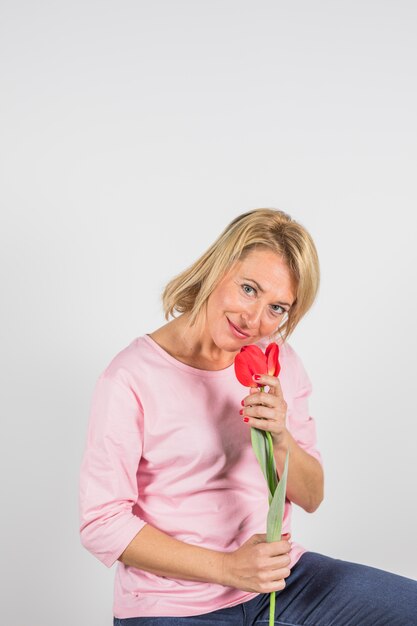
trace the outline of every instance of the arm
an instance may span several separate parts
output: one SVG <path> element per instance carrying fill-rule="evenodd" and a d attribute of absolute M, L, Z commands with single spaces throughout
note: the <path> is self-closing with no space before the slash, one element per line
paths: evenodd
<path fill-rule="evenodd" d="M 287 480 L 287 498 L 310 513 L 314 512 L 323 500 L 324 492 L 324 476 L 322 467 L 318 460 L 303 450 L 297 443 L 289 431 L 286 428 L 282 433 L 280 443 L 274 445 L 274 456 L 277 468 L 278 475 L 281 476 L 284 468 L 285 459 L 287 450 L 289 450 L 289 464 Z"/>
<path fill-rule="evenodd" d="M 290 573 L 288 567 L 290 560 L 288 553 L 291 547 L 288 541 L 289 535 L 279 542 L 266 543 L 266 535 L 254 535 L 238 549 L 229 553 L 212 550 L 185 543 L 172 537 L 150 525 L 146 524 L 130 543 L 118 559 L 126 565 L 147 571 L 160 576 L 213 583 L 253 592 L 267 593 L 285 588 L 285 579 Z"/>
<path fill-rule="evenodd" d="M 103 373 L 96 382 L 92 399 L 87 438 L 80 471 L 79 490 L 80 539 L 83 546 L 109 568 L 114 564 L 122 551 L 145 524 L 144 520 L 133 514 L 132 507 L 137 503 L 138 493 L 136 474 L 142 452 L 143 409 L 134 394 L 125 375 L 111 370 Z"/>
<path fill-rule="evenodd" d="M 282 475 L 287 450 L 289 450 L 289 461 L 287 483 L 287 498 L 300 506 L 307 512 L 314 512 L 323 500 L 324 486 L 324 476 L 321 461 L 321 456 L 315 447 L 316 442 L 315 423 L 313 418 L 309 415 L 308 398 L 312 390 L 312 386 L 300 358 L 296 354 L 293 373 L 297 380 L 297 391 L 293 398 L 293 409 L 291 415 L 287 417 L 287 406 L 278 377 L 263 375 L 256 379 L 259 384 L 268 385 L 270 389 L 267 393 L 255 388 L 251 388 L 251 394 L 243 400 L 244 406 L 244 414 L 249 416 L 248 425 L 270 432 L 273 441 L 274 455 L 278 476 Z M 287 425 L 287 419 L 290 423 L 291 433 Z"/>
<path fill-rule="evenodd" d="M 142 530 L 136 535 L 120 556 L 119 559 L 123 564 L 147 571 L 160 576 L 224 584 L 224 561 L 225 553 L 191 545 L 176 539 L 150 525 L 146 524 Z"/>

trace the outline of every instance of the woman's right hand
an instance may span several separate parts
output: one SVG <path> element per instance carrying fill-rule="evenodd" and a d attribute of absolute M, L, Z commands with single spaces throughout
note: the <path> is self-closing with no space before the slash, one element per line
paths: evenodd
<path fill-rule="evenodd" d="M 291 546 L 288 541 L 291 535 L 287 532 L 280 541 L 266 543 L 266 534 L 256 534 L 251 537 L 235 551 L 228 553 L 224 553 L 223 572 L 224 585 L 251 592 L 266 593 L 282 590 L 285 586 L 285 578 L 290 575 L 290 558 L 289 553 Z"/>

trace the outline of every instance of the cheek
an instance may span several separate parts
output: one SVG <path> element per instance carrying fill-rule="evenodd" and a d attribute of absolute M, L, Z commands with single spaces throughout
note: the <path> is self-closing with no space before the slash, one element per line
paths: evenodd
<path fill-rule="evenodd" d="M 271 334 L 276 331 L 279 325 L 279 320 L 277 319 L 266 318 L 262 323 L 261 326 L 262 333 L 266 336 Z"/>
<path fill-rule="evenodd" d="M 222 313 L 223 311 L 232 310 L 238 306 L 242 307 L 238 298 L 229 290 L 226 289 L 221 291 L 217 294 L 213 301 L 213 306 L 218 314 Z"/>
<path fill-rule="evenodd" d="M 250 304 L 250 302 L 243 292 L 240 292 L 236 285 L 232 284 L 222 286 L 214 291 L 212 294 L 210 304 L 211 314 L 212 318 L 218 317 L 223 317 L 225 313 L 238 313 L 245 312 Z"/>

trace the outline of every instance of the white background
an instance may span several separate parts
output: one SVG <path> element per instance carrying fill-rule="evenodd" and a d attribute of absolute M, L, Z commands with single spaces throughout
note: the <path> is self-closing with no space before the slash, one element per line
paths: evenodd
<path fill-rule="evenodd" d="M 317 302 L 289 340 L 302 359 L 313 384 L 311 407 L 326 468 L 325 502 L 312 516 L 294 506 L 293 538 L 312 550 L 417 578 L 416 511 L 416 228 L 416 4 L 411 1 L 295 1 L 285 3 L 259 0 L 161 1 L 0 1 L 1 82 L 1 249 L 2 479 L 2 621 L 9 626 L 111 626 L 114 573 L 81 547 L 78 532 L 78 479 L 93 385 L 112 357 L 135 338 L 164 324 L 159 296 L 166 282 L 202 254 L 232 218 L 255 207 L 283 208 L 308 229 L 318 247 L 323 278 Z"/>

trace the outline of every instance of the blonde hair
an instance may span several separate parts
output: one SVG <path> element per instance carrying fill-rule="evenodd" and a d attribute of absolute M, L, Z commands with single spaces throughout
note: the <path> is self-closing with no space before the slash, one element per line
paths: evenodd
<path fill-rule="evenodd" d="M 176 276 L 166 285 L 162 295 L 163 307 L 166 321 L 170 316 L 175 317 L 174 312 L 190 313 L 189 325 L 193 325 L 212 292 L 223 277 L 237 261 L 241 260 L 252 250 L 260 247 L 269 249 L 282 256 L 290 271 L 296 291 L 296 297 L 286 319 L 276 330 L 270 340 L 277 340 L 279 335 L 283 343 L 294 330 L 298 323 L 311 307 L 316 297 L 320 281 L 320 271 L 317 251 L 312 238 L 305 228 L 283 211 L 266 208 L 260 208 L 241 214 L 232 221 L 203 255 L 185 270 Z"/>

